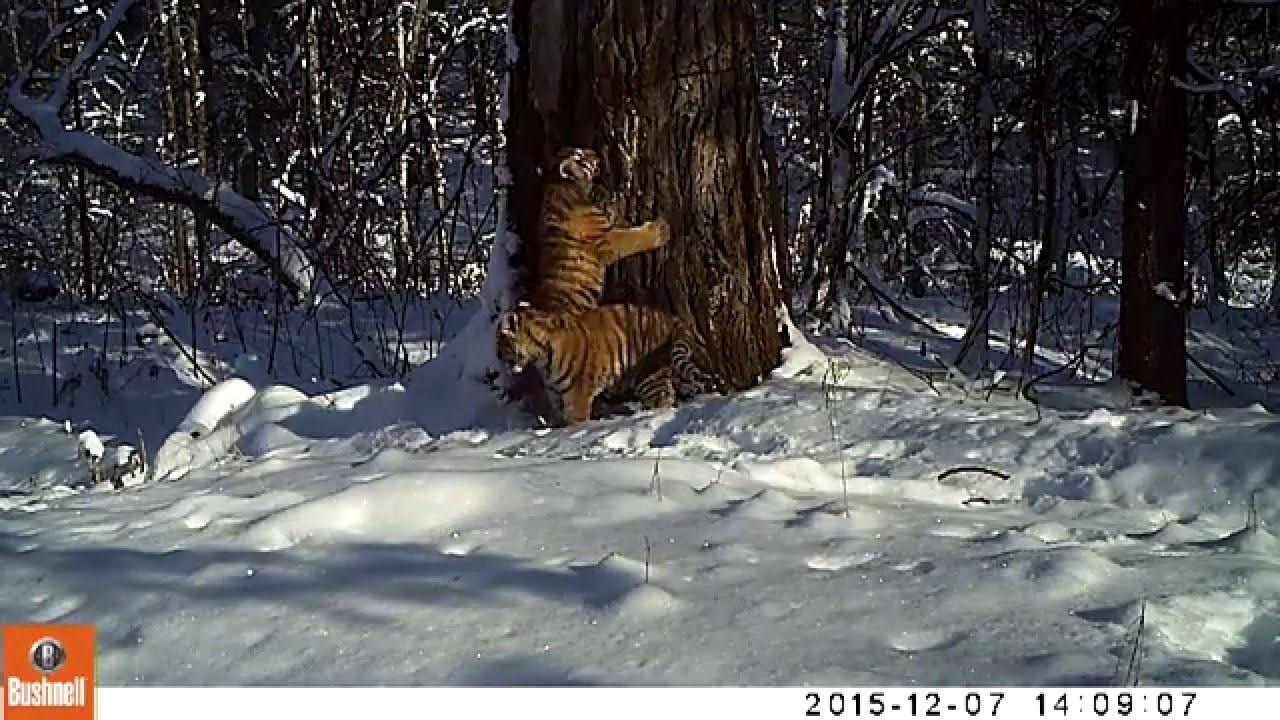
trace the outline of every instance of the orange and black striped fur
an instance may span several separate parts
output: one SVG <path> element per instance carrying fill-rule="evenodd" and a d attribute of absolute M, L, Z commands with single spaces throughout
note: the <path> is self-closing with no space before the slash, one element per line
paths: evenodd
<path fill-rule="evenodd" d="M 562 420 L 566 425 L 590 420 L 593 401 L 601 392 L 622 382 L 635 381 L 636 392 L 645 408 L 664 408 L 675 406 L 677 381 L 692 390 L 692 394 L 720 388 L 716 379 L 695 364 L 691 331 L 678 317 L 649 307 L 626 304 L 607 305 L 577 313 L 549 313 L 524 303 L 498 320 L 497 356 L 517 374 L 526 366 L 539 370 L 549 391 L 560 398 Z"/>
<path fill-rule="evenodd" d="M 606 210 L 593 201 L 592 190 L 600 172 L 600 158 L 595 151 L 585 148 L 566 147 L 558 151 L 546 173 L 541 207 L 537 281 L 529 298 L 534 307 L 550 312 L 576 312 L 597 307 L 603 291 L 606 269 L 615 262 L 634 254 L 663 247 L 670 238 L 669 223 L 659 218 L 631 228 L 614 228 Z"/>

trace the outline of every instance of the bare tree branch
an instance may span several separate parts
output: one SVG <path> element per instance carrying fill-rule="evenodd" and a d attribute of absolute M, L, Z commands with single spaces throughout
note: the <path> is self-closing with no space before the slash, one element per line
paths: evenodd
<path fill-rule="evenodd" d="M 269 215 L 263 207 L 239 194 L 225 184 L 217 183 L 190 169 L 172 167 L 154 157 L 136 156 L 90 133 L 69 129 L 60 117 L 71 96 L 75 84 L 93 66 L 137 0 L 118 0 L 106 15 L 99 27 L 53 84 L 51 92 L 41 99 L 27 94 L 32 70 L 30 66 L 21 71 L 8 90 L 8 106 L 40 134 L 39 160 L 76 165 L 112 183 L 160 201 L 181 205 L 209 220 L 266 263 L 296 300 L 311 292 L 315 274 L 313 264 L 300 247 L 290 227 Z"/>

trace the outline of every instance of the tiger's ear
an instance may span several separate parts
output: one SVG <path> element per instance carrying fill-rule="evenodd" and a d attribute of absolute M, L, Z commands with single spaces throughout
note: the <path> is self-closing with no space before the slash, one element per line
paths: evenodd
<path fill-rule="evenodd" d="M 561 178 L 577 182 L 580 176 L 574 171 L 575 163 L 575 159 L 571 158 L 562 159 L 558 165 L 558 172 Z"/>
<path fill-rule="evenodd" d="M 520 318 L 518 314 L 509 310 L 508 312 L 503 314 L 499 321 L 499 333 L 505 336 L 514 336 L 518 331 L 520 327 Z"/>

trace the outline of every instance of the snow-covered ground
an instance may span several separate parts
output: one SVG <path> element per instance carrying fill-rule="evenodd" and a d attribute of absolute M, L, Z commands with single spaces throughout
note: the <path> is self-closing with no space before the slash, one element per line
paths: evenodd
<path fill-rule="evenodd" d="M 311 395 L 256 382 L 253 397 L 236 396 L 227 416 L 183 426 L 181 414 L 196 404 L 195 390 L 129 391 L 139 417 L 104 421 L 107 445 L 136 441 L 129 425 L 186 428 L 160 447 L 161 433 L 147 429 L 151 456 L 176 479 L 121 490 L 78 487 L 88 471 L 76 457 L 77 426 L 7 412 L 0 419 L 0 613 L 4 621 L 79 621 L 98 625 L 101 682 L 108 685 L 311 684 L 1115 684 L 1266 684 L 1280 682 L 1280 544 L 1271 532 L 1280 522 L 1280 419 L 1258 407 L 1200 411 L 1128 409 L 1105 392 L 1058 394 L 1058 410 L 924 380 L 863 349 L 800 346 L 767 384 L 731 398 L 707 398 L 668 412 L 611 418 L 568 429 L 534 430 L 502 419 L 458 428 L 421 419 L 457 414 L 457 387 L 385 383 Z"/>

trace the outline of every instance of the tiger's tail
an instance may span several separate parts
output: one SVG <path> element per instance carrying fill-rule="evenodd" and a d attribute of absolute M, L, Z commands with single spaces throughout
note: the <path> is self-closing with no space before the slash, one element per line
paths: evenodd
<path fill-rule="evenodd" d="M 701 367 L 695 359 L 696 355 L 695 341 L 692 333 L 682 323 L 673 337 L 671 357 L 675 378 L 675 385 L 679 395 L 684 398 L 713 393 L 720 394 L 727 394 L 724 384 L 719 376 Z"/>

